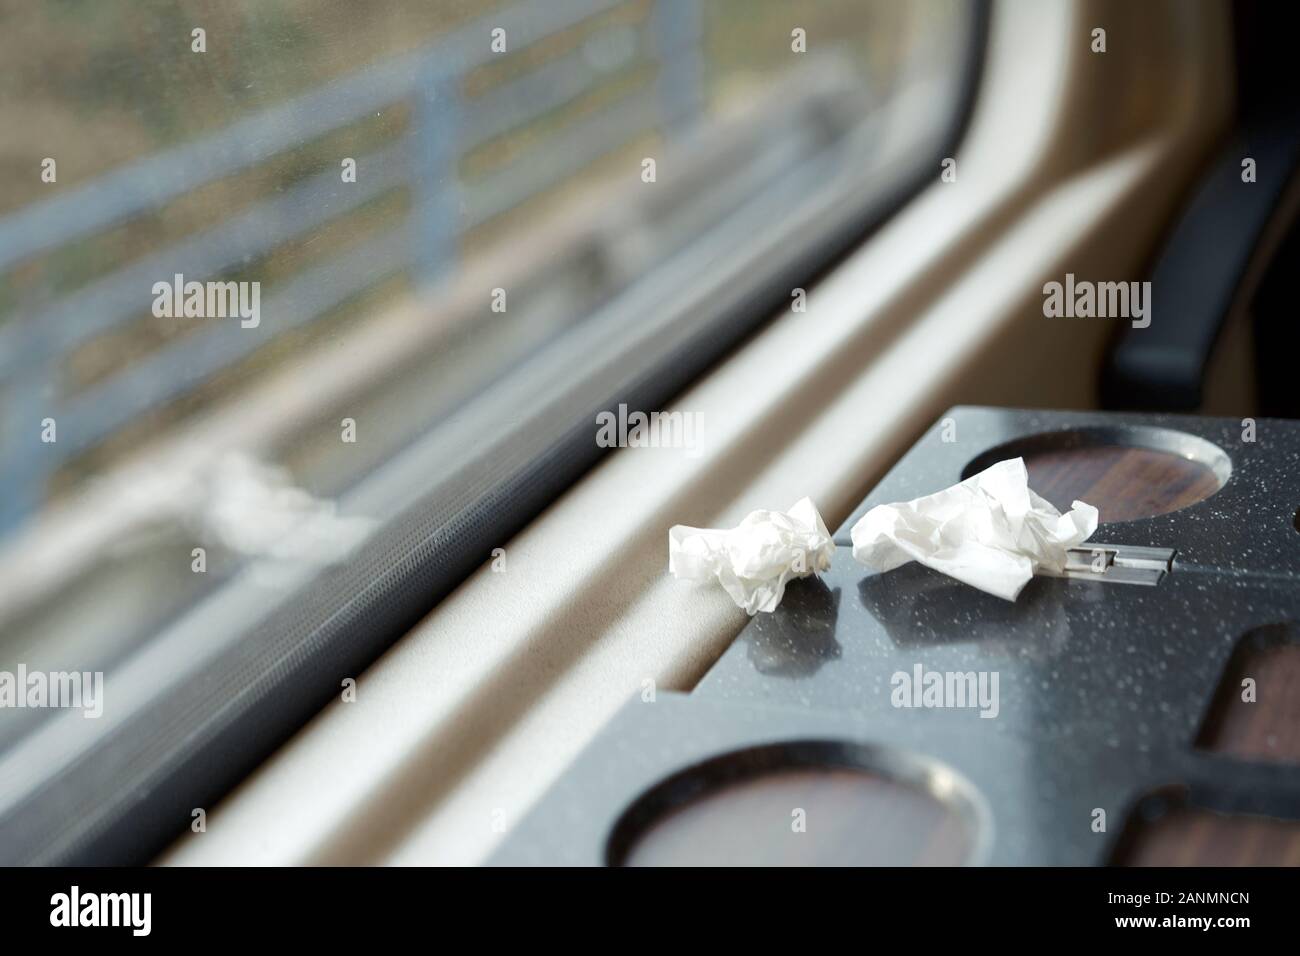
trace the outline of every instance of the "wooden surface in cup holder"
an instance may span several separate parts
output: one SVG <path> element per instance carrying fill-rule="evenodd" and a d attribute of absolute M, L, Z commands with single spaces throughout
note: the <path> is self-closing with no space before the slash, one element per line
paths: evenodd
<path fill-rule="evenodd" d="M 1137 821 L 1126 834 L 1114 863 L 1126 866 L 1300 866 L 1300 822 L 1257 816 L 1220 814 L 1196 807 L 1173 806 L 1155 819 Z"/>
<path fill-rule="evenodd" d="M 1300 627 L 1293 623 L 1278 623 L 1253 629 L 1241 639 L 1224 672 L 1195 745 L 1200 749 L 1243 760 L 1300 763 Z M 1223 814 L 1157 797 L 1143 803 L 1123 838 L 1115 863 L 1138 866 L 1300 866 L 1300 822 L 1264 816 Z"/>
<path fill-rule="evenodd" d="M 925 791 L 881 776 L 856 769 L 803 767 L 775 770 L 712 790 L 671 811 L 652 823 L 631 847 L 623 863 L 631 866 L 752 865 L 958 865 L 966 860 L 971 844 L 967 826 L 960 814 Z M 804 831 L 797 831 L 798 811 L 803 811 Z"/>
<path fill-rule="evenodd" d="M 1067 510 L 1075 499 L 1098 507 L 1101 523 L 1126 521 L 1175 511 L 1203 500 L 1216 492 L 1222 484 L 1214 472 L 1203 463 L 1160 450 L 1112 445 L 1097 445 L 1084 447 L 1035 451 L 1024 456 L 1031 488 L 1062 511 Z"/>
<path fill-rule="evenodd" d="M 1300 625 L 1289 623 L 1258 627 L 1243 638 L 1226 669 L 1196 745 L 1204 749 L 1244 759 L 1300 763 Z"/>

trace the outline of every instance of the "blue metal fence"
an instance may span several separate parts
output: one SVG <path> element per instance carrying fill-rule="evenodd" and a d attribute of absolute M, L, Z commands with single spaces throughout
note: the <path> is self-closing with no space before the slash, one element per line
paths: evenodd
<path fill-rule="evenodd" d="M 417 281 L 433 280 L 455 266 L 461 237 L 469 230 L 540 194 L 649 128 L 677 131 L 697 118 L 703 102 L 699 9 L 696 0 L 656 0 L 644 22 L 634 25 L 586 22 L 625 4 L 625 0 L 548 0 L 523 4 L 479 18 L 420 50 L 387 60 L 234 123 L 223 130 L 131 164 L 0 219 L 0 274 L 150 213 L 210 183 L 257 166 L 402 102 L 410 105 L 405 137 L 357 158 L 357 182 L 343 183 L 337 165 L 37 308 L 23 308 L 0 328 L 0 374 L 5 412 L 0 429 L 0 533 L 40 506 L 50 477 L 64 462 L 97 445 L 150 409 L 176 400 L 286 331 L 305 326 L 379 282 L 404 271 Z M 277 282 L 261 304 L 262 324 L 254 330 L 223 321 L 205 324 L 87 389 L 66 396 L 58 381 L 67 356 L 107 332 L 127 326 L 148 313 L 152 285 L 180 273 L 188 280 L 206 281 L 232 272 L 404 185 L 412 193 L 408 222 Z M 641 65 L 654 66 L 657 78 L 650 89 L 637 89 L 549 134 L 544 144 L 475 182 L 459 175 L 460 159 L 477 146 L 536 121 L 617 74 Z M 476 97 L 467 98 L 463 81 L 471 70 L 574 28 L 594 31 L 587 41 L 621 30 L 627 55 L 596 64 L 584 44 Z M 489 34 L 498 26 L 507 32 L 508 53 L 492 53 Z M 48 416 L 57 421 L 57 442 L 41 442 L 41 421 Z"/>

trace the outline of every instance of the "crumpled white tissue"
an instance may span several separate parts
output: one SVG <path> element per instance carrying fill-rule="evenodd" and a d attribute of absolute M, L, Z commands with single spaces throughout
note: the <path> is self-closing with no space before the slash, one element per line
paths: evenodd
<path fill-rule="evenodd" d="M 876 570 L 887 571 L 913 560 L 998 597 L 1014 601 L 1036 570 L 1063 571 L 1069 550 L 1087 540 L 1097 528 L 1098 509 L 1076 499 L 1066 515 L 1028 488 L 1028 473 L 1022 458 L 1004 460 L 948 489 L 907 502 L 875 506 L 851 530 L 854 559 Z"/>
<path fill-rule="evenodd" d="M 681 525 L 673 526 L 669 533 L 669 570 L 677 579 L 699 581 L 716 577 L 733 600 L 750 615 L 774 611 L 782 599 L 787 583 L 794 578 L 806 577 L 829 568 L 835 550 L 833 540 L 812 500 L 806 496 L 793 505 L 788 512 L 758 510 L 751 513 L 734 529 L 703 529 Z"/>

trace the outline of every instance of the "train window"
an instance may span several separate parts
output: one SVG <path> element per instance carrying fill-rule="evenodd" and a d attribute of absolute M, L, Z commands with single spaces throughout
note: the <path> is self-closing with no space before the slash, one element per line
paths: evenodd
<path fill-rule="evenodd" d="M 796 5 L 780 0 L 270 0 L 266 2 L 64 0 L 0 9 L 0 329 L 0 671 L 107 674 L 104 718 L 127 720 L 190 669 L 169 665 L 150 682 L 112 676 L 157 666 L 167 635 L 184 635 L 186 662 L 222 660 L 251 629 L 289 641 L 331 627 L 377 635 L 358 660 L 378 651 L 600 454 L 594 415 L 624 405 L 648 413 L 759 322 L 797 304 L 801 286 L 896 206 L 950 153 L 966 109 L 980 33 L 980 4 L 841 0 Z M 280 609 L 325 578 L 329 601 L 385 601 L 382 612 L 347 617 L 312 598 L 316 618 Z M 7 711 L 0 725 L 0 756 L 49 722 L 53 709 Z M 300 718 L 332 692 L 332 678 L 299 704 Z M 416 483 L 396 476 L 395 462 L 423 461 Z M 311 657 L 283 643 L 275 660 Z"/>

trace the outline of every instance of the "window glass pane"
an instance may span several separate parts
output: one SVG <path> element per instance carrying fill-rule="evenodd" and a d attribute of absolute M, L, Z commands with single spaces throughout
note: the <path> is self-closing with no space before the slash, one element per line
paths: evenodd
<path fill-rule="evenodd" d="M 340 559 L 390 514 L 338 512 L 334 503 L 404 450 L 454 425 L 487 433 L 509 426 L 544 389 L 559 391 L 588 374 L 596 344 L 633 375 L 662 308 L 752 253 L 735 284 L 761 281 L 768 251 L 807 240 L 831 211 L 861 209 L 898 179 L 872 163 L 889 153 L 925 162 L 960 105 L 970 9 L 952 0 L 534 0 L 490 3 L 479 0 L 2 0 L 0 13 L 0 481 L 0 669 L 109 671 L 256 558 L 291 573 Z M 0 751 L 48 715 L 42 710 L 0 715 Z M 703 291 L 693 321 L 710 322 L 709 293 Z"/>

